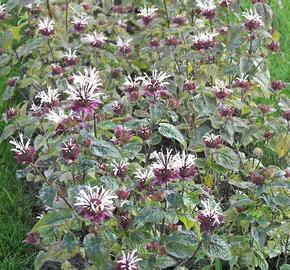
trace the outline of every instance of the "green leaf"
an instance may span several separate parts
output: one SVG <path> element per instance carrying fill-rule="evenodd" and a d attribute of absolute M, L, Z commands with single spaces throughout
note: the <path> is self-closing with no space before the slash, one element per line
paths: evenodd
<path fill-rule="evenodd" d="M 285 264 L 281 266 L 280 269 L 281 270 L 290 270 L 290 264 Z"/>
<path fill-rule="evenodd" d="M 265 3 L 264 3 L 259 2 L 255 3 L 254 7 L 257 13 L 258 14 L 260 15 L 263 21 L 266 26 L 270 26 L 272 22 L 273 14 L 273 12 L 270 6 Z"/>
<path fill-rule="evenodd" d="M 142 225 L 148 223 L 158 223 L 162 221 L 165 216 L 165 213 L 159 208 L 155 206 L 151 207 L 148 207 L 141 209 L 137 215 L 134 220 L 134 223 L 137 225 Z"/>
<path fill-rule="evenodd" d="M 42 203 L 47 206 L 52 207 L 53 207 L 54 198 L 55 198 L 57 192 L 56 192 L 55 188 L 47 186 L 48 185 L 43 185 L 39 192 L 39 197 Z"/>
<path fill-rule="evenodd" d="M 252 227 L 251 229 L 251 233 L 253 237 L 256 241 L 258 244 L 260 249 L 263 248 L 264 245 L 266 241 L 266 233 L 265 229 L 260 226 L 258 227 Z"/>
<path fill-rule="evenodd" d="M 207 255 L 211 258 L 219 258 L 223 260 L 230 260 L 231 258 L 231 254 L 229 246 L 224 240 L 215 235 L 211 235 L 213 236 L 209 236 L 204 243 L 204 250 Z"/>
<path fill-rule="evenodd" d="M 170 242 L 166 244 L 166 251 L 168 254 L 177 258 L 183 258 L 181 259 L 189 258 L 191 257 L 195 250 L 193 246 L 189 246 L 181 244 L 182 243 L 174 242 Z"/>
<path fill-rule="evenodd" d="M 238 171 L 240 166 L 240 161 L 239 157 L 232 149 L 225 147 L 221 149 L 220 148 L 219 152 L 214 153 L 214 159 L 216 162 L 218 164 L 224 167 L 225 168 L 235 171 Z"/>
<path fill-rule="evenodd" d="M 100 269 L 104 269 L 105 264 L 110 261 L 110 254 L 109 256 L 110 247 L 110 243 L 105 239 L 99 235 L 96 235 L 91 233 L 86 235 L 83 241 L 83 244 L 86 254 L 90 260 L 92 260 L 95 266 L 96 266 Z"/>
<path fill-rule="evenodd" d="M 5 127 L 2 133 L 0 138 L 0 142 L 2 142 L 7 139 L 14 134 L 14 133 L 16 129 L 15 130 L 15 126 L 14 124 L 10 124 L 6 126 Z"/>
<path fill-rule="evenodd" d="M 103 157 L 107 157 L 120 158 L 122 157 L 118 149 L 111 143 L 104 140 L 95 140 L 93 143 L 92 150 L 93 148 L 93 152 L 96 156 Z"/>
<path fill-rule="evenodd" d="M 2 101 L 6 101 L 10 99 L 13 95 L 15 90 L 15 87 L 14 86 L 10 86 L 8 85 L 2 96 Z"/>
<path fill-rule="evenodd" d="M 184 147 L 186 148 L 187 142 L 186 144 L 186 140 L 182 134 L 177 127 L 174 126 L 170 124 L 166 123 L 160 123 L 159 125 L 158 132 L 162 135 L 167 138 L 174 139 L 181 143 L 183 146 Z"/>
<path fill-rule="evenodd" d="M 164 269 L 162 268 L 167 268 L 173 266 L 177 263 L 172 257 L 168 256 L 163 256 L 161 257 L 157 257 L 156 260 L 156 264 L 158 267 L 159 268 Z"/>
<path fill-rule="evenodd" d="M 54 211 L 49 212 L 44 215 L 34 226 L 33 229 L 33 231 L 37 231 L 44 228 L 55 226 L 63 224 L 69 220 L 75 219 L 73 213 L 71 209 L 67 208 L 68 209 L 62 209 Z"/>
<path fill-rule="evenodd" d="M 190 230 L 196 223 L 196 221 L 187 214 L 183 214 L 185 215 L 179 216 L 179 220 L 183 223 L 186 229 L 186 230 Z"/>

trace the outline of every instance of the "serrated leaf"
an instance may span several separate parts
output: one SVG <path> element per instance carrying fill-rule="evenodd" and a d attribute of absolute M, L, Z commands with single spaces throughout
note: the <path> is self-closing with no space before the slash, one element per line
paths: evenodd
<path fill-rule="evenodd" d="M 263 21 L 266 26 L 270 26 L 272 22 L 273 14 L 273 12 L 270 6 L 265 3 L 264 3 L 259 2 L 255 3 L 254 7 L 257 13 L 258 14 L 260 15 Z"/>
<path fill-rule="evenodd" d="M 166 123 L 160 123 L 159 125 L 158 132 L 165 137 L 168 138 L 177 140 L 179 142 L 186 148 L 187 142 L 186 144 L 186 140 L 182 134 L 177 127 L 174 126 L 170 124 Z"/>
<path fill-rule="evenodd" d="M 169 256 L 163 256 L 161 257 L 157 257 L 156 260 L 156 264 L 158 267 L 162 269 L 167 268 L 173 266 L 177 263 L 176 260 Z"/>
<path fill-rule="evenodd" d="M 134 223 L 137 225 L 149 223 L 158 223 L 162 221 L 165 216 L 165 215 L 164 211 L 163 211 L 157 207 L 153 207 L 148 207 L 141 209 L 137 215 L 134 220 Z"/>

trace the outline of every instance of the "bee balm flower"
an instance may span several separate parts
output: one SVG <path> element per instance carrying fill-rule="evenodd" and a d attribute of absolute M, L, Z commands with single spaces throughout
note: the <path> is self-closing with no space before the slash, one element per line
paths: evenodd
<path fill-rule="evenodd" d="M 205 50 L 213 48 L 215 45 L 215 36 L 218 34 L 214 33 L 204 32 L 205 33 L 200 33 L 194 36 L 191 48 L 195 50 Z"/>
<path fill-rule="evenodd" d="M 113 175 L 115 176 L 122 177 L 126 176 L 126 175 L 128 171 L 128 165 L 130 164 L 124 161 L 116 162 L 114 159 L 112 164 L 113 170 Z"/>
<path fill-rule="evenodd" d="M 173 159 L 176 167 L 179 169 L 179 177 L 181 177 L 183 179 L 190 179 L 197 175 L 197 170 L 195 164 L 195 159 L 196 159 L 195 155 L 190 154 L 186 154 L 184 150 L 181 155 L 181 153 L 177 153 L 174 157 Z"/>
<path fill-rule="evenodd" d="M 224 8 L 228 8 L 231 7 L 232 3 L 233 5 L 233 0 L 220 0 L 219 3 L 220 6 Z"/>
<path fill-rule="evenodd" d="M 44 36 L 48 37 L 54 34 L 55 30 L 54 25 L 55 27 L 55 25 L 54 21 L 48 18 L 44 18 L 42 21 L 41 19 L 38 25 L 38 29 L 40 33 Z"/>
<path fill-rule="evenodd" d="M 206 133 L 203 137 L 203 139 L 202 137 L 203 142 L 207 148 L 213 148 L 217 149 L 222 147 L 222 141 L 219 135 L 217 135 Z"/>
<path fill-rule="evenodd" d="M 124 40 L 119 37 L 118 37 L 117 41 L 117 45 L 119 53 L 122 55 L 128 57 L 131 52 L 132 51 L 130 43 L 131 43 L 132 39 L 126 38 L 128 39 L 124 39 Z"/>
<path fill-rule="evenodd" d="M 51 89 L 49 86 L 47 92 L 46 91 L 42 91 L 38 92 L 35 98 L 39 98 L 40 99 L 40 103 L 46 105 L 44 106 L 52 107 L 57 106 L 59 102 L 59 95 L 60 97 L 59 90 L 57 89 Z"/>
<path fill-rule="evenodd" d="M 91 45 L 91 47 L 96 48 L 101 48 L 106 44 L 107 38 L 103 33 L 98 33 L 95 31 L 94 30 L 93 34 L 88 34 L 80 40 L 83 41 L 81 42 L 87 43 Z"/>
<path fill-rule="evenodd" d="M 213 232 L 216 229 L 220 227 L 223 222 L 223 216 L 219 208 L 219 204 L 216 204 L 213 208 L 209 201 L 204 201 L 204 199 L 201 203 L 203 207 L 203 209 L 199 211 L 197 216 L 197 220 L 200 224 L 202 232 L 209 233 Z"/>
<path fill-rule="evenodd" d="M 83 15 L 79 17 L 75 16 L 74 16 L 72 21 L 71 22 L 72 26 L 73 24 L 74 30 L 74 31 L 79 32 L 83 32 L 86 28 L 88 25 L 88 20 L 86 15 Z"/>
<path fill-rule="evenodd" d="M 101 223 L 113 216 L 113 212 L 115 208 L 113 200 L 118 197 L 114 193 L 101 187 L 90 187 L 88 186 L 80 191 L 77 196 L 74 205 L 79 208 L 80 212 L 84 217 L 84 218 L 97 223 Z"/>
<path fill-rule="evenodd" d="M 26 143 L 24 141 L 23 134 L 20 133 L 19 136 L 20 140 L 18 141 L 13 138 L 12 139 L 9 143 L 15 146 L 10 150 L 14 152 L 14 156 L 17 162 L 22 165 L 29 164 L 33 163 L 36 157 L 36 151 L 34 147 L 28 145 L 30 144 L 30 139 L 28 139 Z"/>
<path fill-rule="evenodd" d="M 132 132 L 129 128 L 128 130 L 127 128 L 120 125 L 118 126 L 114 129 L 114 134 L 119 142 L 122 144 L 125 144 L 130 142 L 132 138 Z"/>
<path fill-rule="evenodd" d="M 6 15 L 6 5 L 5 4 L 1 4 L 0 2 L 0 21 L 5 19 Z"/>
<path fill-rule="evenodd" d="M 139 270 L 137 263 L 143 259 L 138 258 L 135 256 L 136 250 L 132 250 L 134 251 L 128 253 L 127 256 L 122 250 L 122 257 L 118 259 L 117 258 L 115 270 Z"/>
<path fill-rule="evenodd" d="M 257 12 L 252 9 L 245 12 L 242 13 L 242 14 L 245 18 L 244 26 L 246 30 L 251 32 L 252 31 L 257 29 L 263 26 L 264 24 L 261 17 Z"/>
<path fill-rule="evenodd" d="M 6 123 L 10 120 L 15 118 L 17 115 L 17 110 L 16 110 L 12 107 L 10 108 L 8 108 L 3 114 L 3 119 Z"/>
<path fill-rule="evenodd" d="M 61 148 L 61 152 L 62 156 L 65 160 L 69 162 L 73 162 L 77 159 L 80 152 L 80 146 L 73 137 L 71 139 L 62 143 Z"/>
<path fill-rule="evenodd" d="M 205 18 L 211 20 L 215 17 L 216 13 L 216 8 L 217 8 L 213 0 L 198 0 L 196 1 L 197 11 L 198 13 Z"/>
<path fill-rule="evenodd" d="M 231 95 L 232 91 L 231 90 L 227 84 L 227 83 L 221 80 L 216 80 L 215 84 L 212 89 L 216 98 L 219 99 L 224 99 Z"/>
<path fill-rule="evenodd" d="M 139 15 L 142 19 L 143 24 L 146 26 L 152 22 L 156 14 L 156 11 L 158 11 L 158 8 L 156 8 L 153 6 L 149 8 L 146 8 L 144 5 L 144 8 L 140 8 L 139 10 L 138 17 Z"/>
<path fill-rule="evenodd" d="M 69 95 L 68 99 L 73 100 L 72 109 L 73 111 L 80 112 L 91 113 L 100 106 L 101 102 L 99 98 L 101 94 L 99 91 L 102 85 L 101 80 L 99 76 L 99 72 L 94 68 L 89 68 L 91 69 L 86 68 L 83 73 L 78 74 L 73 76 L 75 82 L 71 85 L 68 85 L 68 89 L 65 92 Z"/>
<path fill-rule="evenodd" d="M 72 66 L 76 65 L 79 59 L 77 55 L 76 54 L 76 50 L 72 51 L 70 47 L 68 51 L 69 52 L 64 53 L 64 62 L 66 66 Z"/>

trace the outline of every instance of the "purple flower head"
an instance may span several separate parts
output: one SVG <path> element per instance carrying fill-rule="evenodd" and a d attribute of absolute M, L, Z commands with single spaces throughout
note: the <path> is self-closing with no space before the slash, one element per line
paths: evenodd
<path fill-rule="evenodd" d="M 175 163 L 175 167 L 178 168 L 178 174 L 181 179 L 184 179 L 189 180 L 196 176 L 197 174 L 197 169 L 195 165 L 195 159 L 196 159 L 195 155 L 190 154 L 186 154 L 184 150 L 182 153 L 176 153 L 178 154 L 174 155 L 173 162 Z"/>
<path fill-rule="evenodd" d="M 283 118 L 287 120 L 288 121 L 290 121 L 290 110 L 289 109 L 283 112 Z"/>
<path fill-rule="evenodd" d="M 74 16 L 71 22 L 71 23 L 73 26 L 74 31 L 77 32 L 82 32 L 87 28 L 88 24 L 88 22 L 87 15 L 84 15 L 80 16 Z"/>
<path fill-rule="evenodd" d="M 133 135 L 131 130 L 126 128 L 121 125 L 118 125 L 114 130 L 114 134 L 117 139 L 121 144 L 125 144 L 130 142 L 132 138 Z"/>
<path fill-rule="evenodd" d="M 232 6 L 233 2 L 233 0 L 220 0 L 219 3 L 220 6 L 224 8 L 228 8 Z"/>
<path fill-rule="evenodd" d="M 72 85 L 68 85 L 68 89 L 65 92 L 69 95 L 68 99 L 74 101 L 71 107 L 73 111 L 87 113 L 91 113 L 98 109 L 102 102 L 99 99 L 102 93 L 100 93 L 100 88 L 102 85 L 101 80 L 99 76 L 99 72 L 94 68 L 85 68 L 83 73 L 78 73 L 78 75 L 74 75 L 74 81 Z"/>
<path fill-rule="evenodd" d="M 156 8 L 153 6 L 149 8 L 145 8 L 147 7 L 145 5 L 144 8 L 140 8 L 139 10 L 138 17 L 139 15 L 142 19 L 143 24 L 146 26 L 148 25 L 153 21 L 155 16 L 156 16 L 156 11 L 158 11 L 158 8 Z"/>
<path fill-rule="evenodd" d="M 152 129 L 149 127 L 141 126 L 143 127 L 138 128 L 137 133 L 138 136 L 144 140 L 149 140 L 151 138 L 152 134 Z"/>
<path fill-rule="evenodd" d="M 249 81 L 248 80 L 248 75 L 245 76 L 243 73 L 240 78 L 237 78 L 235 82 L 235 86 L 241 89 L 246 92 L 247 91 L 249 90 L 251 85 Z"/>
<path fill-rule="evenodd" d="M 217 135 L 206 133 L 203 137 L 202 139 L 204 144 L 207 148 L 211 148 L 218 149 L 222 147 L 222 139 L 221 141 L 220 135 Z"/>
<path fill-rule="evenodd" d="M 245 18 L 244 27 L 247 31 L 251 32 L 255 30 L 260 28 L 260 27 L 264 26 L 264 24 L 261 17 L 255 10 L 251 9 L 246 12 L 243 12 L 242 14 Z"/>
<path fill-rule="evenodd" d="M 171 152 L 172 152 L 172 149 L 167 149 L 165 154 L 162 152 L 157 153 L 157 152 L 154 153 L 155 155 L 156 162 L 155 162 L 151 165 L 155 178 L 152 183 L 153 184 L 164 184 L 170 181 L 178 178 L 178 167 L 177 167 L 175 162 L 174 161 L 174 157 Z"/>
<path fill-rule="evenodd" d="M 45 107 L 51 108 L 52 107 L 58 106 L 59 102 L 59 98 L 60 94 L 58 89 L 51 89 L 49 86 L 47 91 L 42 91 L 38 92 L 35 98 L 39 98 L 40 100 L 40 104 L 44 106 Z"/>
<path fill-rule="evenodd" d="M 1 4 L 0 2 L 0 21 L 5 19 L 6 17 L 6 4 Z"/>
<path fill-rule="evenodd" d="M 216 98 L 221 100 L 226 98 L 230 96 L 232 92 L 232 90 L 231 90 L 226 82 L 221 80 L 217 80 L 216 79 L 215 84 L 212 88 L 213 91 Z"/>
<path fill-rule="evenodd" d="M 41 34 L 46 37 L 48 37 L 54 34 L 55 30 L 54 25 L 55 27 L 55 25 L 54 21 L 48 18 L 44 18 L 42 21 L 41 19 L 38 25 L 38 29 Z"/>
<path fill-rule="evenodd" d="M 197 218 L 197 220 L 200 224 L 200 228 L 202 232 L 206 233 L 210 233 L 219 228 L 224 221 L 223 215 L 220 209 L 219 204 L 214 205 L 213 207 L 213 203 L 208 200 L 202 200 L 201 202 L 203 209 L 198 211 Z"/>
<path fill-rule="evenodd" d="M 125 254 L 123 250 L 122 253 L 122 257 L 118 258 L 116 262 L 115 270 L 139 270 L 137 263 L 143 259 L 141 259 L 135 256 L 136 250 L 132 250 L 134 251 L 127 253 L 129 254 Z"/>
<path fill-rule="evenodd" d="M 194 36 L 193 39 L 191 48 L 195 50 L 206 50 L 210 49 L 214 47 L 216 43 L 215 40 L 215 36 L 218 34 L 214 33 L 204 32 L 205 33 L 200 33 Z"/>
<path fill-rule="evenodd" d="M 259 186 L 264 184 L 265 180 L 265 176 L 260 172 L 251 172 L 249 176 L 249 177 L 251 181 L 252 182 L 257 185 L 259 185 Z"/>
<path fill-rule="evenodd" d="M 117 176 L 122 178 L 126 176 L 128 171 L 128 167 L 129 163 L 126 162 L 122 160 L 123 161 L 118 162 L 114 160 L 113 159 L 112 165 L 113 171 L 113 175 L 116 176 Z"/>
<path fill-rule="evenodd" d="M 10 120 L 15 119 L 15 118 L 17 115 L 17 110 L 12 107 L 8 108 L 3 114 L 3 119 L 6 123 Z"/>
<path fill-rule="evenodd" d="M 79 58 L 76 54 L 77 51 L 72 51 L 70 47 L 68 51 L 69 52 L 64 53 L 64 62 L 66 66 L 74 66 L 78 63 L 79 59 Z"/>
<path fill-rule="evenodd" d="M 106 45 L 107 37 L 102 33 L 98 33 L 95 31 L 94 30 L 93 34 L 88 34 L 80 40 L 85 43 L 90 44 L 91 47 L 98 49 L 104 47 L 105 43 Z"/>
<path fill-rule="evenodd" d="M 113 216 L 113 212 L 115 208 L 113 200 L 118 197 L 114 193 L 102 187 L 93 187 L 87 186 L 79 192 L 76 198 L 76 202 L 74 204 L 79 210 L 84 217 L 86 219 L 97 223 L 101 223 Z"/>
<path fill-rule="evenodd" d="M 184 16 L 180 14 L 178 15 L 176 15 L 173 19 L 173 23 L 177 25 L 177 26 L 181 26 L 186 24 L 187 20 L 186 16 Z"/>
<path fill-rule="evenodd" d="M 117 45 L 119 53 L 119 54 L 125 57 L 128 57 L 132 51 L 131 45 L 130 44 L 132 41 L 132 39 L 126 38 L 128 39 L 123 39 L 119 37 L 118 37 L 117 41 Z"/>
<path fill-rule="evenodd" d="M 34 147 L 28 145 L 30 144 L 30 139 L 29 138 L 25 144 L 24 140 L 23 135 L 21 132 L 19 135 L 20 140 L 18 141 L 13 138 L 12 139 L 9 143 L 15 146 L 10 150 L 14 152 L 14 156 L 16 160 L 20 165 L 24 165 L 33 163 L 35 161 L 36 155 L 36 151 Z"/>
<path fill-rule="evenodd" d="M 217 8 L 213 0 L 196 0 L 197 12 L 199 14 L 203 17 L 207 19 L 211 20 L 215 17 Z"/>
<path fill-rule="evenodd" d="M 235 108 L 233 107 L 229 107 L 222 105 L 219 108 L 219 115 L 222 117 L 228 118 L 233 116 L 235 112 Z"/>
<path fill-rule="evenodd" d="M 176 47 L 181 44 L 182 44 L 182 42 L 179 38 L 172 36 L 168 36 L 170 37 L 166 37 L 164 41 L 164 45 L 171 47 Z"/>
<path fill-rule="evenodd" d="M 66 141 L 61 144 L 61 152 L 62 156 L 66 161 L 73 162 L 77 159 L 80 152 L 80 146 L 76 141 L 74 138 L 69 139 L 71 140 Z"/>
<path fill-rule="evenodd" d="M 145 182 L 152 180 L 154 178 L 154 174 L 152 168 L 146 169 L 141 168 L 143 169 L 138 169 L 134 172 L 135 178 L 136 180 L 137 178 L 137 182 L 136 186 L 139 191 L 143 191 L 144 190 L 147 183 Z"/>
<path fill-rule="evenodd" d="M 272 42 L 268 44 L 267 47 L 268 49 L 276 53 L 280 53 L 281 49 L 280 44 L 278 41 L 270 41 Z"/>
<path fill-rule="evenodd" d="M 64 71 L 62 67 L 58 64 L 52 64 L 51 67 L 52 71 L 52 75 L 59 75 L 63 73 Z"/>
<path fill-rule="evenodd" d="M 285 83 L 282 82 L 278 80 L 275 80 L 271 82 L 271 88 L 273 92 L 274 90 L 274 92 L 279 90 L 283 90 L 286 86 Z"/>
<path fill-rule="evenodd" d="M 187 80 L 189 81 L 185 81 L 183 85 L 183 91 L 194 92 L 195 92 L 196 88 L 196 86 L 195 82 L 191 81 L 193 80 Z"/>
<path fill-rule="evenodd" d="M 145 72 L 144 76 L 141 76 L 137 78 L 138 80 L 142 82 L 142 84 L 144 87 L 144 95 L 147 96 L 160 96 L 165 89 L 167 93 L 168 92 L 165 86 L 169 84 L 170 83 L 165 80 L 172 76 L 170 75 L 165 72 L 161 71 L 153 70 L 151 76 L 148 76 Z"/>

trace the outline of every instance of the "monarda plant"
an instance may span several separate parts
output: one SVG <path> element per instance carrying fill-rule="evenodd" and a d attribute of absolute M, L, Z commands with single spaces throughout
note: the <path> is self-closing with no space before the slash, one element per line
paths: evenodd
<path fill-rule="evenodd" d="M 290 244 L 289 151 L 290 101 L 284 88 L 289 85 L 276 78 L 271 79 L 268 67 L 268 57 L 272 54 L 280 54 L 279 33 L 272 28 L 272 10 L 266 1 L 209 0 L 119 1 L 31 1 L 24 6 L 22 1 L 11 1 L 0 6 L 1 74 L 8 74 L 11 65 L 19 65 L 19 76 L 9 79 L 2 101 L 14 100 L 15 106 L 3 114 L 6 125 L 0 140 L 10 140 L 18 167 L 17 176 L 20 180 L 35 183 L 42 206 L 38 211 L 35 224 L 25 241 L 38 247 L 40 251 L 35 260 L 35 269 L 44 269 L 50 264 L 57 269 L 118 270 L 180 269 L 288 269 Z M 12 17 L 18 18 L 18 24 L 10 25 Z"/>

